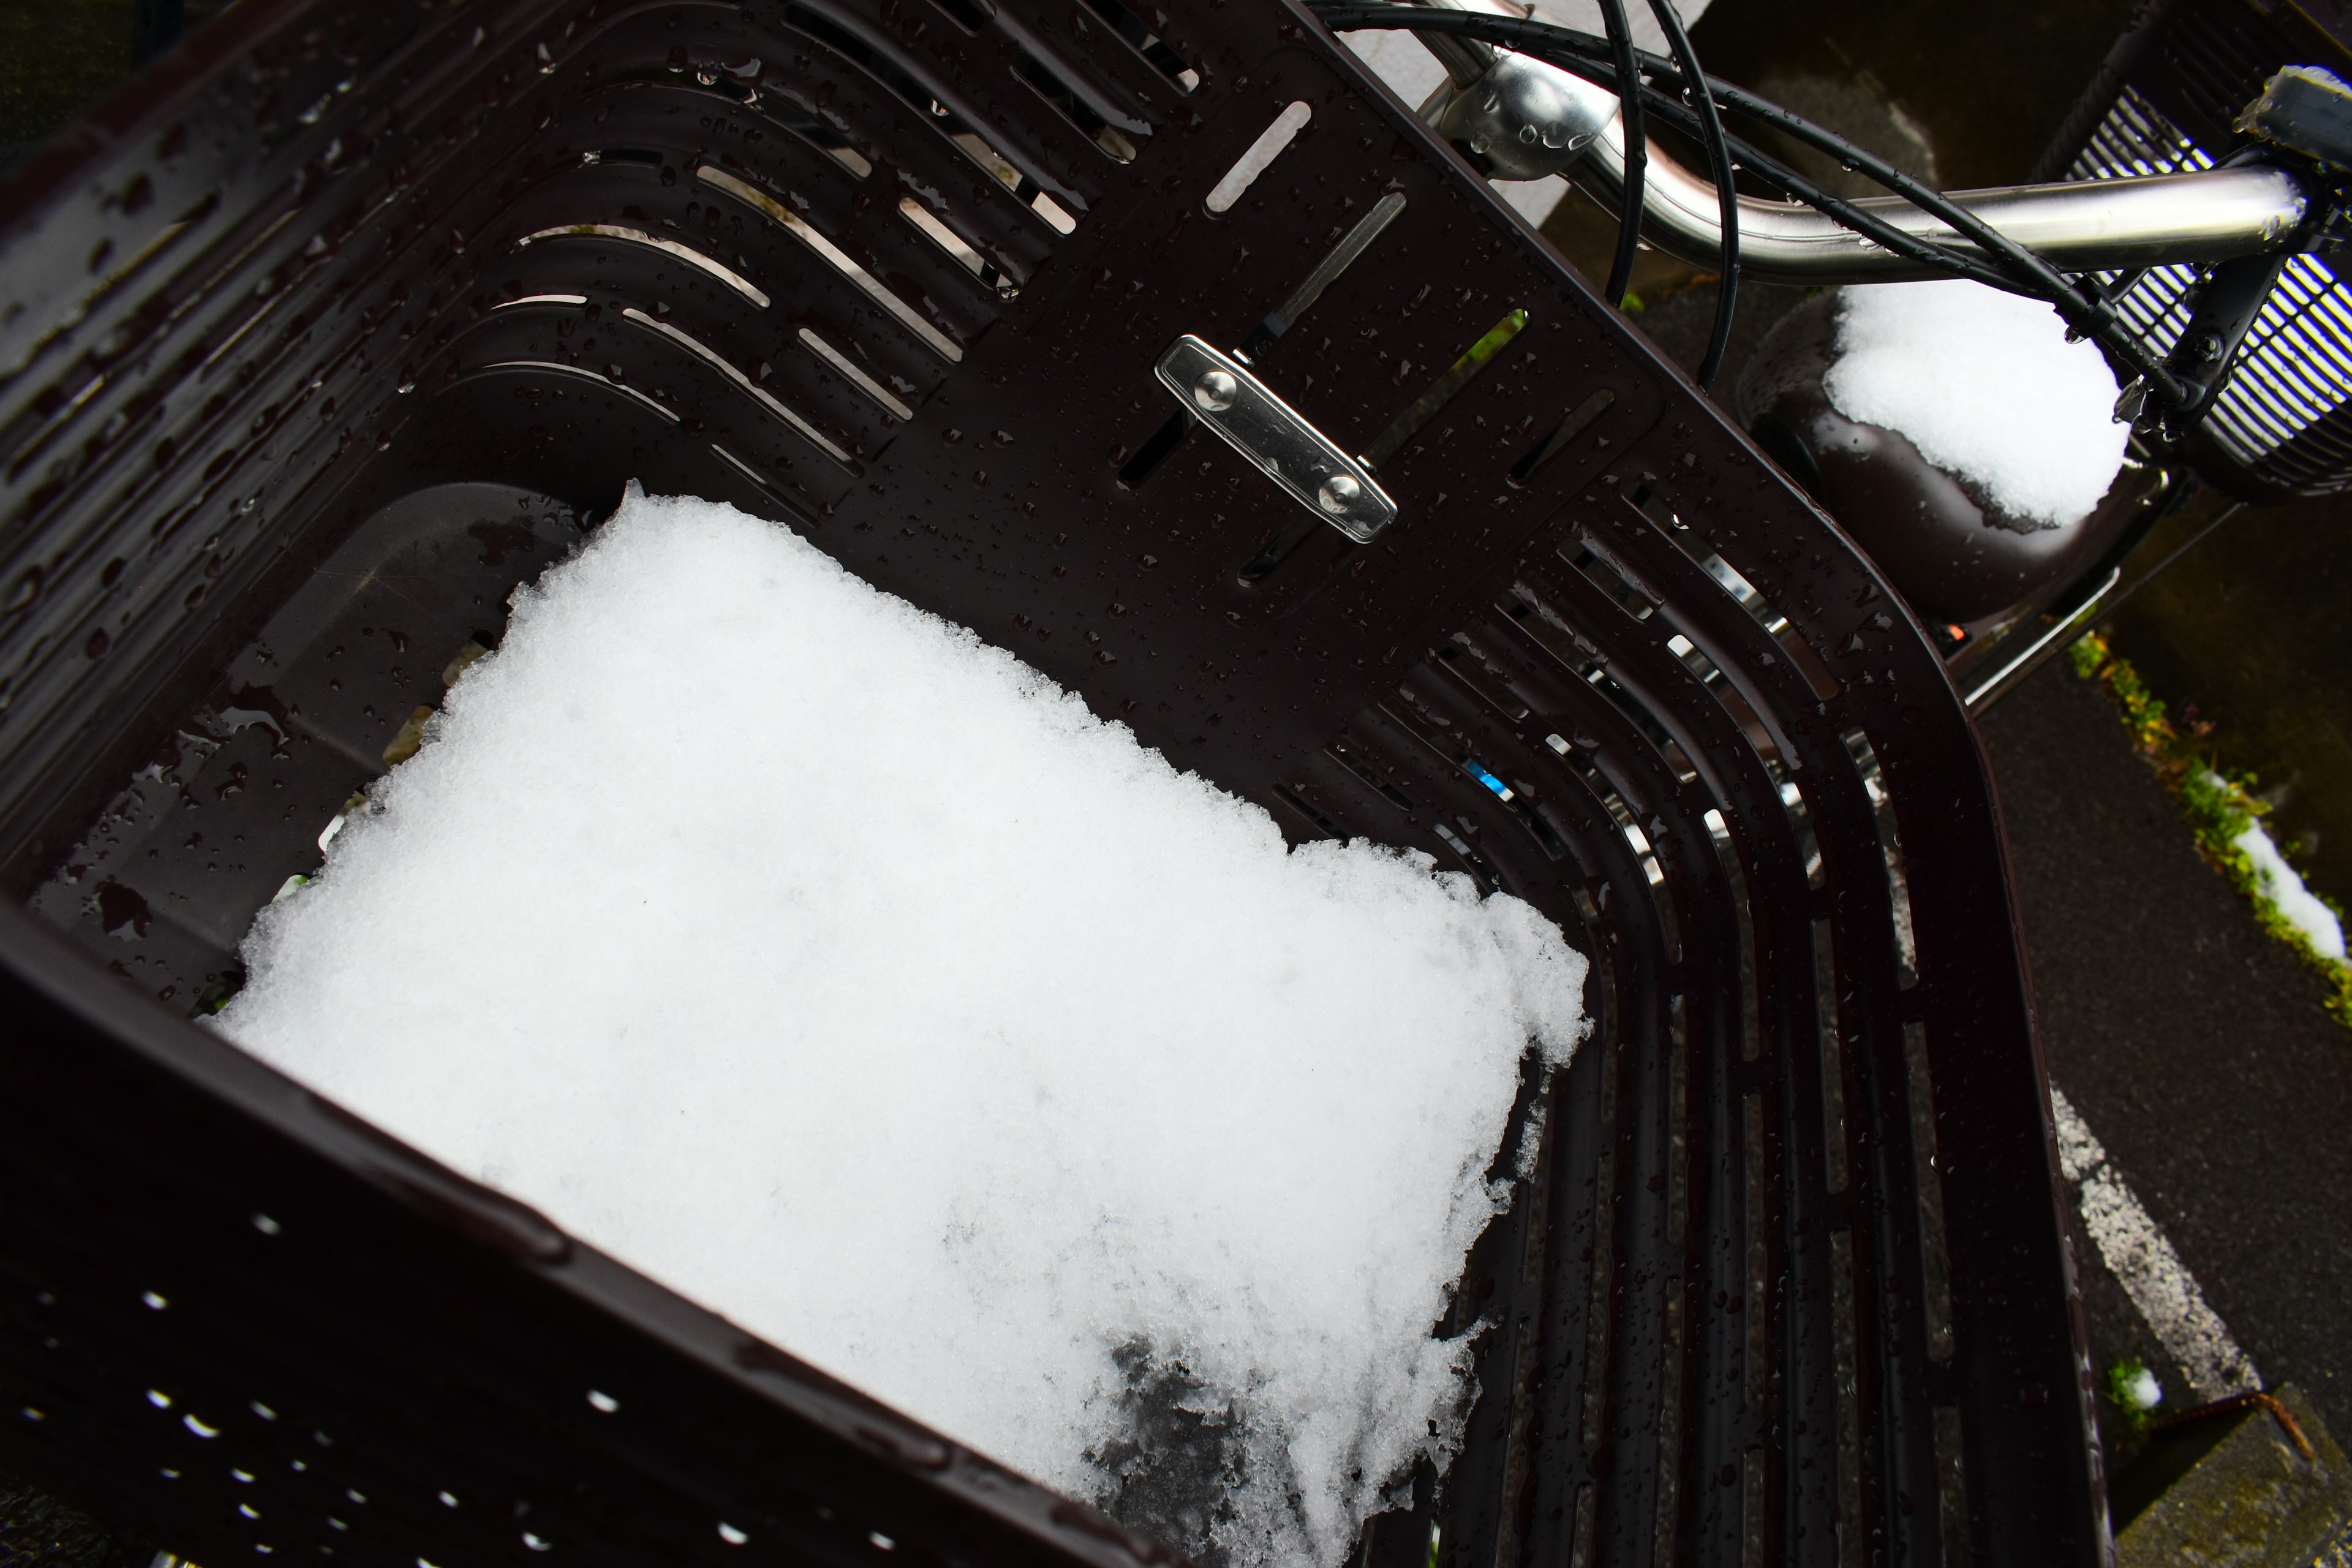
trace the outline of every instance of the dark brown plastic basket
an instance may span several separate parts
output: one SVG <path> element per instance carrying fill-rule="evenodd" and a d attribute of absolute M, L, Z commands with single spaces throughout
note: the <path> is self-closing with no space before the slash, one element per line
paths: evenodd
<path fill-rule="evenodd" d="M 0 1462 L 211 1568 L 256 1559 L 383 1563 L 1136 1561 L 1158 1549 L 875 1405 L 315 1100 L 188 1022 L 236 985 L 236 943 L 472 644 L 496 642 L 507 591 L 562 554 L 634 479 L 785 521 L 871 582 L 977 629 L 1307 838 L 1344 834 L 1417 847 L 1537 904 L 1593 956 L 1594 1036 L 1549 1092 L 1540 1160 L 1474 1255 L 1443 1332 L 1478 1334 L 1478 1398 L 1460 1459 L 1365 1532 L 1366 1563 L 1475 1564 L 2097 1563 L 2104 1507 L 2049 1121 L 1992 790 L 1969 723 L 1920 630 L 1832 524 L 1299 8 L 1263 0 L 805 0 L 794 5 L 587 0 L 246 0 L 0 188 L 0 841 L 16 906 L 0 920 Z M 1368 546 L 1320 525 L 1204 429 L 1155 444 L 1175 408 L 1152 365 L 1181 334 L 1252 351 L 1266 383 L 1333 438 L 1365 452 L 1510 311 L 1525 329 L 1380 463 L 1400 521 Z M 1201 1457 L 1150 1430 L 1141 1479 L 1113 1504 L 1141 1532 L 1169 1523 Z M 1287 331 L 1260 326 L 1384 195 L 1404 209 Z M 1236 205 L 1210 214 L 1208 190 L 1290 102 L 1313 119 Z"/>

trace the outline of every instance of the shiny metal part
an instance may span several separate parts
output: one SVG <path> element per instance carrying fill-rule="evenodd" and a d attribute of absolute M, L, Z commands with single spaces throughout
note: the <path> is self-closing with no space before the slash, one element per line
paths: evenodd
<path fill-rule="evenodd" d="M 1223 412 L 1231 407 L 1238 393 L 1238 384 L 1234 376 L 1222 370 L 1211 370 L 1202 374 L 1193 384 L 1192 396 L 1194 403 L 1204 412 Z"/>
<path fill-rule="evenodd" d="M 1347 474 L 1335 474 L 1325 480 L 1318 489 L 1317 499 L 1323 510 L 1335 515 L 1343 513 L 1362 495 L 1362 487 Z"/>
<path fill-rule="evenodd" d="M 1618 119 L 1618 99 L 1609 89 L 1523 56 L 1505 52 L 1478 82 L 1452 95 L 1434 121 L 1441 134 L 1464 148 L 1493 179 L 1530 180 L 1567 172 Z"/>
<path fill-rule="evenodd" d="M 1247 367 L 1196 336 L 1187 334 L 1163 353 L 1156 368 L 1160 379 L 1185 407 L 1305 507 L 1360 543 L 1375 538 L 1396 517 L 1396 507 L 1363 467 L 1279 399 Z M 1214 397 L 1202 395 L 1213 386 Z"/>
<path fill-rule="evenodd" d="M 1415 37 L 1445 68 L 1455 89 L 1466 88 L 1480 80 L 1497 60 L 1495 49 L 1481 40 L 1439 34 L 1422 34 Z M 1470 0 L 1420 0 L 1423 3 L 1443 8 L 1524 17 L 1526 10 Z"/>
<path fill-rule="evenodd" d="M 1947 193 L 1948 198 L 2063 271 L 2077 272 L 2212 261 L 2289 248 L 2304 221 L 2308 202 L 2301 184 L 2282 168 L 2250 165 L 2198 173 Z M 1801 284 L 1897 280 L 1941 276 L 1933 269 L 1885 249 L 1807 205 L 1741 196 L 1738 202 L 1742 278 Z M 1721 217 L 1715 185 L 1653 145 L 1647 149 L 1643 237 L 1659 248 L 1697 266 L 1720 259 Z M 1906 233 L 1981 258 L 1978 248 L 1935 217 L 1892 195 L 1857 200 L 1853 205 Z M 1612 122 L 1570 176 L 1614 204 L 1622 188 L 1624 153 L 1621 127 Z"/>
<path fill-rule="evenodd" d="M 1279 321 L 1284 331 L 1297 321 L 1405 208 L 1408 198 L 1401 192 L 1387 192 L 1275 311 L 1269 321 Z"/>
<path fill-rule="evenodd" d="M 2305 222 L 2309 201 L 2300 181 L 2283 168 L 2248 165 L 2230 169 L 1948 193 L 1948 197 L 2063 271 L 2084 272 L 2217 261 L 2291 248 Z M 1564 172 L 1613 211 L 1622 196 L 1626 151 L 1613 94 L 1567 71 L 1506 51 L 1478 83 L 1452 93 L 1434 122 L 1498 179 L 1530 179 Z M 1808 205 L 1742 196 L 1739 200 L 1741 276 L 1757 280 L 1807 284 L 1899 280 L 1941 277 L 1935 269 L 1885 249 Z M 1721 207 L 1713 181 L 1685 167 L 1654 142 L 1647 149 L 1643 237 L 1658 248 L 1697 266 L 1713 266 L 1721 255 Z M 1858 199 L 1853 205 L 1906 233 L 1981 258 L 1977 246 L 1897 195 Z"/>

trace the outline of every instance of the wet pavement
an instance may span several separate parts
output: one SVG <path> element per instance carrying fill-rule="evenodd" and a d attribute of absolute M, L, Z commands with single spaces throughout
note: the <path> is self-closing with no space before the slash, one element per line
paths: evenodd
<path fill-rule="evenodd" d="M 2049 1072 L 2105 1148 L 2111 1163 L 2168 1236 L 2211 1305 L 2268 1383 L 2296 1383 L 2340 1439 L 2352 1426 L 2352 1237 L 2345 1200 L 2352 1180 L 2352 1033 L 2322 1011 L 2328 987 L 2287 948 L 2261 930 L 2240 897 L 2199 857 L 2183 819 L 2098 689 L 2059 663 L 2044 668 L 1994 708 L 1979 725 L 2000 788 Z M 2168 1358 L 2108 1269 L 2087 1250 L 2083 1278 L 2098 1370 L 2136 1355 L 2158 1373 L 2170 1408 L 2192 1402 L 2183 1370 Z"/>

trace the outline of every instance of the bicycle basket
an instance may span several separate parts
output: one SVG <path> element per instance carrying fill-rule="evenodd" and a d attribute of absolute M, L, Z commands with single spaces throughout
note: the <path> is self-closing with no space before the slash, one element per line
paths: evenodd
<path fill-rule="evenodd" d="M 871 1404 L 310 1097 L 185 1022 L 233 984 L 236 939 L 440 685 L 437 671 L 635 479 L 786 521 L 864 577 L 1006 646 L 1176 760 L 1276 812 L 1292 833 L 1408 844 L 1536 903 L 1593 956 L 1594 1036 L 1550 1089 L 1537 1166 L 1469 1260 L 1452 1331 L 1479 1331 L 1477 1401 L 1459 1460 L 1366 1532 L 1366 1563 L 1446 1563 L 2095 1562 L 2105 1525 L 2054 1158 L 1991 784 L 1964 712 L 1922 633 L 1832 524 L 1298 7 L 1204 0 L 244 0 L 0 193 L 0 415 L 7 606 L 0 629 L 0 843 L 24 914 L 2 921 L 15 1040 L 0 1058 L 1 1462 L 213 1566 L 262 1553 L 385 1563 L 1137 1561 L 1159 1549 Z M 1235 350 L 1344 456 L 1371 454 L 1397 521 L 1361 544 L 1176 412 L 1153 369 L 1186 334 Z M 1208 198 L 1271 123 L 1306 116 L 1286 150 L 1221 211 Z M 1385 226 L 1303 307 L 1293 297 L 1375 210 Z"/>

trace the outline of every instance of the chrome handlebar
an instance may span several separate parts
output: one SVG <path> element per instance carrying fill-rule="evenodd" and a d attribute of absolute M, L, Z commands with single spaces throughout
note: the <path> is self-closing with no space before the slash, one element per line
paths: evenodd
<path fill-rule="evenodd" d="M 2289 248 L 2305 225 L 2310 201 L 2299 180 L 2282 167 L 2255 164 L 2200 172 L 1949 193 L 1947 197 L 2063 271 L 2074 273 L 2209 262 Z M 1434 101 L 1425 111 L 1441 132 L 1462 146 L 1496 179 L 1527 180 L 1560 172 L 1614 208 L 1622 197 L 1626 154 L 1617 97 L 1602 87 L 1528 57 L 1498 51 L 1479 79 Z M 1809 206 L 1742 195 L 1738 201 L 1740 275 L 1757 280 L 1801 284 L 1886 281 L 1942 276 L 1933 268 L 1885 248 Z M 1664 153 L 1653 139 L 1645 150 L 1643 235 L 1663 251 L 1702 267 L 1719 260 L 1723 224 L 1716 185 Z M 1853 205 L 1906 234 L 1981 258 L 1984 253 L 1938 219 L 1895 195 L 1858 199 Z M 1462 62 L 1450 50 L 1440 58 L 1457 69 Z"/>

